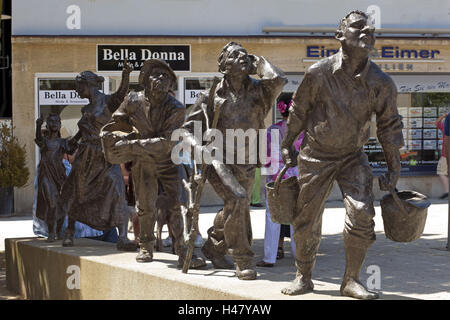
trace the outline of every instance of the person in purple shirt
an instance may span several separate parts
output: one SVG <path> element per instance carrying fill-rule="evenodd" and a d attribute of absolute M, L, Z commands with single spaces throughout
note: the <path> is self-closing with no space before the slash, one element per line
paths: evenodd
<path fill-rule="evenodd" d="M 283 241 L 285 236 L 291 237 L 291 248 L 293 257 L 295 257 L 295 252 L 296 248 L 293 239 L 293 230 L 292 226 L 286 225 L 282 225 L 272 222 L 266 196 L 266 212 L 265 225 L 264 248 L 264 258 L 255 264 L 259 267 L 273 267 L 277 259 L 281 259 L 284 255 L 283 250 Z M 266 176 L 266 183 L 274 182 L 284 165 L 281 155 L 281 150 L 275 151 L 270 148 L 276 146 L 281 147 L 281 142 L 287 131 L 287 119 L 289 114 L 288 107 L 291 105 L 292 101 L 288 104 L 283 101 L 279 101 L 277 107 L 284 119 L 270 126 L 267 131 L 267 162 L 265 167 L 274 167 L 275 174 Z M 298 176 L 298 171 L 297 167 L 291 167 L 286 172 L 282 179 L 286 179 L 292 176 Z M 304 134 L 300 133 L 298 140 L 294 144 L 296 150 L 299 150 Z M 278 135 L 274 133 L 278 130 Z"/>
<path fill-rule="evenodd" d="M 445 117 L 444 128 L 444 135 L 443 146 L 442 150 L 447 150 L 447 152 L 448 152 L 450 145 L 449 145 L 450 127 L 450 113 Z M 446 157 L 447 161 L 447 169 L 448 167 L 449 161 L 449 157 Z"/>

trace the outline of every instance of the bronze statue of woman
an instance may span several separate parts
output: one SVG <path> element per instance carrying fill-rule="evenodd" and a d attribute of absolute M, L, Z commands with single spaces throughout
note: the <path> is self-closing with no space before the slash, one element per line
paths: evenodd
<path fill-rule="evenodd" d="M 72 154 L 74 150 L 69 149 L 68 140 L 60 137 L 61 121 L 59 114 L 49 114 L 46 120 L 46 133 L 44 136 L 41 129 L 43 122 L 42 116 L 36 120 L 36 135 L 35 142 L 40 150 L 40 160 L 38 168 L 38 182 L 36 212 L 36 216 L 46 222 L 48 229 L 48 242 L 53 242 L 59 234 L 64 220 L 64 213 L 61 209 L 59 201 L 61 187 L 66 179 L 65 167 L 62 161 L 65 153 Z"/>
<path fill-rule="evenodd" d="M 116 249 L 126 251 L 136 251 L 136 243 L 128 239 L 127 232 L 127 202 L 125 196 L 125 186 L 119 164 L 112 164 L 106 161 L 102 149 L 99 134 L 101 129 L 110 119 L 112 114 L 120 105 L 128 90 L 129 75 L 132 70 L 131 66 L 125 63 L 122 73 L 122 80 L 120 86 L 116 92 L 110 95 L 106 95 L 99 90 L 104 79 L 90 71 L 81 72 L 76 78 L 76 90 L 81 98 L 89 99 L 90 103 L 82 108 L 82 116 L 78 123 L 79 132 L 69 141 L 69 145 L 78 145 L 78 151 L 69 176 L 63 185 L 61 195 L 61 202 L 65 211 L 68 215 L 69 221 L 68 227 L 64 235 L 63 246 L 73 246 L 73 239 L 76 220 L 98 230 L 109 230 L 117 226 L 119 233 L 119 237 Z"/>

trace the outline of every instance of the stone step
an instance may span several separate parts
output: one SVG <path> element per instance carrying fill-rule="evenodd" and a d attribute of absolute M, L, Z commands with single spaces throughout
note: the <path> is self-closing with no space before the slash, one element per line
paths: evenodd
<path fill-rule="evenodd" d="M 205 270 L 189 270 L 186 275 L 177 268 L 177 256 L 166 252 L 154 252 L 154 262 L 144 264 L 135 262 L 136 253 L 122 252 L 117 251 L 114 244 L 88 239 L 75 239 L 75 246 L 69 248 L 61 246 L 61 241 L 50 243 L 40 238 L 10 238 L 5 240 L 7 282 L 9 290 L 18 293 L 26 299 L 72 299 L 76 300 L 93 299 L 143 300 L 147 299 L 170 300 L 258 300 L 262 299 L 277 300 L 346 299 L 339 295 L 339 284 L 314 281 L 317 292 L 300 296 L 293 297 L 282 295 L 279 291 L 295 278 L 295 267 L 291 264 L 272 268 L 258 268 L 258 279 L 254 281 L 243 281 L 236 278 L 234 270 L 215 270 L 209 262 Z"/>

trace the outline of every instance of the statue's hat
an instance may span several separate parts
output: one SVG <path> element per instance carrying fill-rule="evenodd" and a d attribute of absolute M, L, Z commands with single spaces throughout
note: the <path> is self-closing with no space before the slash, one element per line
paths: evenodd
<path fill-rule="evenodd" d="M 144 64 L 141 69 L 139 76 L 139 84 L 143 86 L 144 84 L 144 80 L 147 75 L 152 69 L 157 67 L 165 69 L 171 77 L 174 85 L 176 82 L 176 76 L 174 72 L 168 63 L 161 59 L 149 59 L 144 62 Z"/>

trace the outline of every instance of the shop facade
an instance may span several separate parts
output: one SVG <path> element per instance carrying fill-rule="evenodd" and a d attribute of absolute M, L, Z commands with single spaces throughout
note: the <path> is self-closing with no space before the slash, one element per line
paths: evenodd
<path fill-rule="evenodd" d="M 294 37 L 140 37 L 25 37 L 13 37 L 13 122 L 16 127 L 16 133 L 20 140 L 26 142 L 32 176 L 38 161 L 38 151 L 33 143 L 36 118 L 40 115 L 45 116 L 51 112 L 60 113 L 62 120 L 62 136 L 73 136 L 77 130 L 76 124 L 81 114 L 81 107 L 87 103 L 75 93 L 74 77 L 81 71 L 91 70 L 106 78 L 102 89 L 106 93 L 113 93 L 120 83 L 122 66 L 125 58 L 133 64 L 136 70 L 131 73 L 131 89 L 140 90 L 137 83 L 138 71 L 142 61 L 149 57 L 164 57 L 172 65 L 178 78 L 175 94 L 188 108 L 193 104 L 199 92 L 208 88 L 214 76 L 221 76 L 217 71 L 217 58 L 222 47 L 229 41 L 238 41 L 251 53 L 264 56 L 287 73 L 289 81 L 279 99 L 288 100 L 302 80 L 304 73 L 310 65 L 321 58 L 334 53 L 339 47 L 338 41 L 330 38 Z M 406 145 L 402 151 L 402 177 L 399 184 L 400 189 L 411 188 L 433 197 L 439 196 L 441 192 L 436 174 L 436 166 L 440 155 L 439 150 L 441 134 L 436 128 L 435 121 L 442 114 L 450 111 L 450 44 L 449 40 L 397 39 L 383 39 L 377 39 L 376 47 L 381 56 L 374 56 L 373 61 L 390 74 L 398 88 L 398 109 L 404 120 L 404 134 Z M 373 137 L 365 149 L 376 174 L 385 171 L 385 166 L 382 151 L 376 141 L 375 126 L 373 126 Z M 16 191 L 16 209 L 26 211 L 32 203 L 33 185 Z M 270 125 L 280 117 L 274 105 L 273 112 L 266 118 L 266 126 Z M 334 190 L 331 198 L 339 198 L 338 191 Z"/>
<path fill-rule="evenodd" d="M 39 151 L 34 145 L 35 120 L 52 112 L 60 113 L 62 120 L 62 136 L 67 137 L 76 134 L 81 107 L 87 102 L 79 98 L 74 90 L 74 78 L 80 71 L 91 70 L 105 78 L 102 89 L 105 93 L 114 93 L 120 82 L 122 65 L 125 58 L 135 66 L 131 76 L 130 89 L 140 90 L 137 81 L 140 65 L 149 57 L 165 59 L 172 67 L 177 75 L 176 97 L 189 108 L 202 90 L 208 89 L 214 76 L 221 76 L 217 71 L 217 59 L 223 46 L 231 40 L 240 43 L 251 53 L 263 56 L 287 73 L 289 81 L 279 98 L 288 101 L 300 83 L 307 68 L 318 60 L 336 52 L 340 44 L 329 34 L 304 32 L 297 35 L 263 33 L 264 25 L 301 24 L 312 26 L 311 31 L 318 25 L 335 28 L 339 20 L 351 9 L 366 11 L 376 2 L 383 18 L 383 29 L 413 26 L 427 28 L 447 27 L 447 15 L 429 8 L 442 7 L 446 1 L 434 0 L 432 5 L 416 1 L 408 9 L 390 1 L 350 1 L 344 6 L 329 2 L 330 10 L 322 11 L 323 4 L 305 4 L 293 1 L 280 5 L 268 0 L 262 0 L 258 8 L 245 1 L 240 4 L 240 11 L 233 10 L 233 5 L 224 8 L 220 1 L 209 1 L 206 7 L 202 1 L 155 1 L 144 2 L 133 0 L 113 6 L 106 0 L 47 1 L 47 6 L 39 6 L 23 0 L 13 2 L 12 56 L 13 122 L 15 133 L 26 146 L 31 177 L 27 187 L 15 190 L 15 212 L 31 212 L 34 191 L 33 180 L 39 159 Z M 404 134 L 406 145 L 402 150 L 402 174 L 398 189 L 413 189 L 432 197 L 439 197 L 443 191 L 436 173 L 441 133 L 435 128 L 435 120 L 441 115 L 450 111 L 450 37 L 430 35 L 383 35 L 378 36 L 372 60 L 393 78 L 398 90 L 398 108 L 404 120 Z M 365 148 L 376 176 L 386 170 L 382 151 L 376 139 L 376 129 L 373 121 L 371 139 Z M 266 119 L 266 127 L 280 119 L 274 103 L 273 109 Z M 204 204 L 217 204 L 218 198 L 211 189 L 204 197 Z M 341 199 L 340 193 L 335 185 L 329 199 Z M 373 183 L 376 198 L 382 197 L 377 184 Z M 401 26 L 395 12 L 403 11 Z M 254 15 L 250 16 L 245 11 L 251 10 Z"/>

